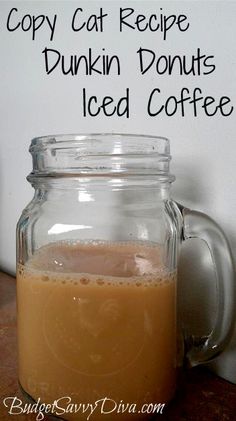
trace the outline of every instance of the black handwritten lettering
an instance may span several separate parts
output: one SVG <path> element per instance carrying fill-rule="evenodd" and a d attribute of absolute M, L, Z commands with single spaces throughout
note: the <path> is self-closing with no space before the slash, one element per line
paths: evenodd
<path fill-rule="evenodd" d="M 104 75 L 109 75 L 113 73 L 115 75 L 120 75 L 121 70 L 119 57 L 116 55 L 100 54 L 94 55 L 92 48 L 88 49 L 88 55 L 70 55 L 68 56 L 61 54 L 58 50 L 46 48 L 41 52 L 44 54 L 45 68 L 47 74 L 51 73 L 57 68 L 64 75 L 69 75 L 75 76 L 79 74 L 79 72 L 88 76 L 95 74 Z M 103 47 L 102 52 L 106 51 Z"/>
<path fill-rule="evenodd" d="M 130 57 L 129 63 L 136 57 L 136 70 L 139 75 L 159 80 L 163 78 L 191 77 L 208 76 L 216 71 L 215 56 L 198 47 L 193 51 L 184 53 L 183 49 L 173 55 L 170 50 L 162 50 L 160 40 L 165 41 L 171 36 L 182 36 L 191 27 L 187 14 L 166 12 L 162 7 L 147 11 L 136 7 L 120 7 L 116 19 L 119 19 L 119 26 L 113 25 L 113 29 L 118 31 L 118 35 L 136 32 L 141 39 L 144 32 L 152 34 L 153 44 L 142 46 L 135 52 L 130 51 L 129 45 L 124 44 L 126 50 L 122 52 L 126 59 L 126 52 Z M 234 110 L 230 97 L 224 95 L 216 98 L 212 95 L 206 95 L 200 87 L 191 88 L 183 87 L 176 93 L 166 94 L 161 87 L 155 87 L 149 95 L 146 106 L 147 114 L 151 117 L 165 116 L 170 117 L 177 116 L 184 117 L 188 116 L 197 117 L 201 116 L 212 117 L 216 116 L 229 117 Z M 116 54 L 108 54 L 104 48 L 98 49 L 95 42 L 94 45 L 81 54 L 77 52 L 71 54 L 62 52 L 58 49 L 45 47 L 42 52 L 44 63 L 44 70 L 47 75 L 58 74 L 69 77 L 74 76 L 91 76 L 96 78 L 120 76 L 123 69 L 120 56 Z M 53 41 L 56 33 L 57 15 L 35 14 L 24 12 L 18 7 L 9 7 L 9 12 L 6 19 L 6 28 L 9 33 L 16 34 L 23 33 L 33 41 L 38 40 L 40 33 L 48 32 L 48 40 Z M 116 99 L 114 93 L 110 95 L 89 95 L 84 87 L 82 94 L 83 117 L 94 117 L 101 116 L 110 117 L 114 116 L 130 118 L 130 91 L 127 87 L 124 95 Z M 80 33 L 100 33 L 105 31 L 108 18 L 116 16 L 108 14 L 104 7 L 97 7 L 92 9 L 84 7 L 75 7 L 71 15 L 70 26 L 73 36 L 77 36 L 80 44 Z M 64 26 L 64 21 L 60 18 L 60 24 Z M 150 45 L 156 46 L 151 49 Z M 132 72 L 131 65 L 129 71 Z"/>
<path fill-rule="evenodd" d="M 22 17 L 23 18 L 19 17 L 17 8 L 12 8 L 9 13 L 7 18 L 6 27 L 9 32 L 13 32 L 17 30 L 21 30 L 24 32 L 31 32 L 33 42 L 36 38 L 36 34 L 39 29 L 44 26 L 50 30 L 50 41 L 54 39 L 57 17 L 56 13 L 50 21 L 49 16 L 45 15 L 38 15 L 38 16 L 27 14 Z"/>
<path fill-rule="evenodd" d="M 166 74 L 171 75 L 174 73 L 178 75 L 194 75 L 192 76 L 208 75 L 213 72 L 214 72 L 216 68 L 214 63 L 209 63 L 210 60 L 214 59 L 214 56 L 207 56 L 206 54 L 202 54 L 200 48 L 197 48 L 197 52 L 191 56 L 181 55 L 164 55 L 158 56 L 157 53 L 152 50 L 143 48 L 140 47 L 137 52 L 139 59 L 139 67 L 141 74 L 147 73 L 150 69 L 154 69 L 155 72 L 159 75 Z"/>
<path fill-rule="evenodd" d="M 162 34 L 163 40 L 167 40 L 167 34 L 171 29 L 175 25 L 179 31 L 183 32 L 187 31 L 190 25 L 187 20 L 187 16 L 182 14 L 178 15 L 170 14 L 172 15 L 166 15 L 162 12 L 162 8 L 160 8 L 160 13 L 152 14 L 148 16 L 141 14 L 136 14 L 134 8 L 120 8 L 120 32 L 122 32 L 126 29 L 127 30 L 136 30 L 140 32 L 148 31 L 153 32 L 160 31 Z"/>
<path fill-rule="evenodd" d="M 77 8 L 74 13 L 72 20 L 72 30 L 76 32 L 80 31 L 85 28 L 88 32 L 92 31 L 99 32 L 103 32 L 104 28 L 104 18 L 108 16 L 108 14 L 104 13 L 103 12 L 103 8 L 99 8 L 99 14 L 91 14 L 88 18 L 87 20 L 83 20 L 80 24 L 81 18 L 81 14 L 83 14 L 83 9 L 81 8 Z"/>
<path fill-rule="evenodd" d="M 91 117 L 96 117 L 101 113 L 108 117 L 115 115 L 119 117 L 123 117 L 130 118 L 130 107 L 129 88 L 126 89 L 126 94 L 122 97 L 116 102 L 111 96 L 105 96 L 99 100 L 96 95 L 88 96 L 85 88 L 84 87 L 82 92 L 83 114 L 84 117 L 90 116 Z"/>
<path fill-rule="evenodd" d="M 226 96 L 223 96 L 218 100 L 211 96 L 203 96 L 201 89 L 197 87 L 192 90 L 191 94 L 189 89 L 185 87 L 181 89 L 180 96 L 176 96 L 172 95 L 163 100 L 161 90 L 158 88 L 154 88 L 151 93 L 148 100 L 147 108 L 148 116 L 155 117 L 162 113 L 169 117 L 173 116 L 179 112 L 182 117 L 185 117 L 188 110 L 192 111 L 192 115 L 195 117 L 199 116 L 202 110 L 204 116 L 211 117 L 217 114 L 224 116 L 228 116 L 232 114 L 234 107 L 230 104 L 231 102 L 230 98 Z"/>
<path fill-rule="evenodd" d="M 15 31 L 20 25 L 20 22 L 17 23 L 16 26 L 11 26 L 11 21 L 13 12 L 17 12 L 19 10 L 16 8 L 12 8 L 9 13 L 8 15 L 7 22 L 7 27 L 8 31 L 13 32 L 11 31 Z"/>

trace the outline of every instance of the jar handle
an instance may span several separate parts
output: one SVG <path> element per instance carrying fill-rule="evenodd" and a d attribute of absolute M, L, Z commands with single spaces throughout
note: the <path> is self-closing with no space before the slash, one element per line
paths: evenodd
<path fill-rule="evenodd" d="M 224 349 L 230 338 L 234 327 L 234 314 L 236 299 L 236 292 L 234 274 L 234 268 L 232 255 L 229 244 L 222 230 L 210 217 L 203 213 L 185 208 L 180 205 L 178 205 L 183 217 L 183 234 L 182 239 L 185 240 L 193 238 L 198 238 L 206 242 L 212 258 L 215 270 L 217 289 L 217 307 L 215 324 L 209 336 L 200 337 L 187 335 L 186 339 L 186 354 L 188 365 L 193 366 L 206 362 L 217 356 Z"/>

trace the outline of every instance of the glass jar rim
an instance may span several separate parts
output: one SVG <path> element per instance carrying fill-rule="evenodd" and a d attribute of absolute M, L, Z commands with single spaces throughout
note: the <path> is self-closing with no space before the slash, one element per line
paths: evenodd
<path fill-rule="evenodd" d="M 141 154 L 143 155 L 151 153 L 157 153 L 160 155 L 169 155 L 170 151 L 170 144 L 169 139 L 163 136 L 127 133 L 106 132 L 102 133 L 81 133 L 61 134 L 41 136 L 33 138 L 29 149 L 31 153 L 47 148 L 53 147 L 54 148 L 63 149 L 80 148 L 81 152 L 86 150 L 87 155 L 97 152 L 99 154 L 110 155 Z M 97 148 L 102 147 L 99 152 Z M 121 146 L 121 141 L 122 143 L 122 149 Z"/>
<path fill-rule="evenodd" d="M 82 177 L 83 175 L 96 176 L 114 176 L 123 174 L 128 176 L 151 175 L 159 176 L 159 181 L 168 182 L 174 181 L 174 177 L 169 172 L 169 163 L 171 159 L 170 150 L 170 142 L 166 137 L 150 135 L 137 134 L 115 133 L 106 133 L 62 134 L 37 137 L 32 140 L 29 150 L 33 158 L 33 170 L 27 180 L 40 176 L 55 177 L 71 176 Z"/>

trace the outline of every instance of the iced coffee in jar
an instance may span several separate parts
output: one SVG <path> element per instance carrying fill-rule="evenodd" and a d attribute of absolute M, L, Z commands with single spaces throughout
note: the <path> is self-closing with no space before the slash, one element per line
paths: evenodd
<path fill-rule="evenodd" d="M 192 365 L 209 360 L 222 349 L 231 329 L 233 279 L 230 255 L 224 236 L 215 223 L 202 213 L 191 211 L 175 203 L 170 196 L 170 186 L 174 178 L 169 172 L 170 153 L 168 140 L 160 137 L 106 134 L 51 136 L 33 139 L 30 148 L 33 159 L 33 169 L 28 179 L 35 189 L 34 198 L 22 213 L 17 230 L 17 283 L 19 382 L 23 390 L 34 400 L 46 404 L 52 414 L 67 420 L 86 419 L 90 412 L 92 420 L 99 421 L 111 417 L 118 420 L 147 420 L 153 415 L 144 410 L 151 404 L 160 410 L 173 398 L 176 387 L 176 374 L 178 369 L 176 296 L 178 256 L 181 242 L 190 237 L 203 238 L 212 250 L 217 271 L 219 287 L 228 304 L 223 316 L 219 307 L 218 320 L 211 335 L 204 340 L 193 338 L 186 357 Z M 220 255 L 224 243 L 224 256 Z M 217 236 L 211 238 L 213 229 Z"/>

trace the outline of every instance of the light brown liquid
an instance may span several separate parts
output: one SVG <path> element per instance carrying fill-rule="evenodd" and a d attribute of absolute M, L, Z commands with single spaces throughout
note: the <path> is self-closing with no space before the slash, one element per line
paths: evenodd
<path fill-rule="evenodd" d="M 71 243 L 60 242 L 43 247 L 23 266 L 19 265 L 17 280 L 19 367 L 19 380 L 24 390 L 36 400 L 40 397 L 41 401 L 47 403 L 64 396 L 70 396 L 74 403 L 93 403 L 98 399 L 107 397 L 118 402 L 136 403 L 139 408 L 144 403 L 167 403 L 173 395 L 175 387 L 176 367 L 176 278 L 174 273 L 167 273 L 162 264 L 161 248 L 137 243 Z M 139 419 L 139 415 L 128 414 L 118 415 L 114 412 L 111 419 Z M 65 419 L 86 419 L 88 413 L 83 417 L 80 413 L 63 415 Z M 91 415 L 91 420 L 107 419 L 107 415 Z"/>

